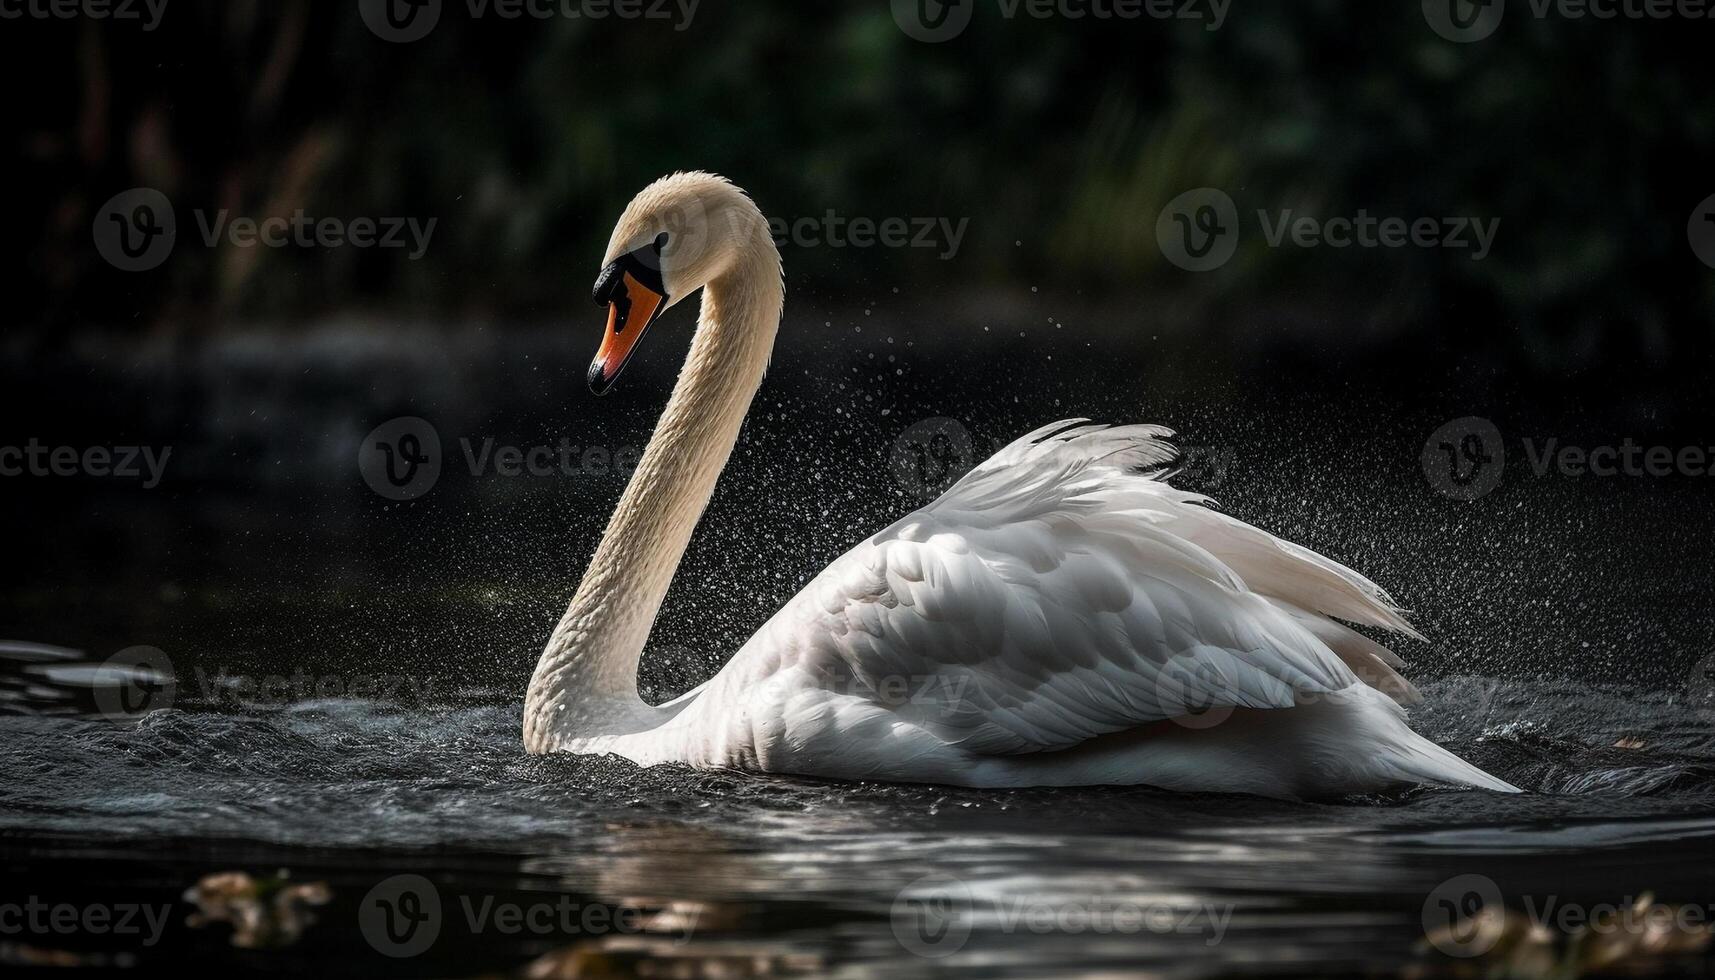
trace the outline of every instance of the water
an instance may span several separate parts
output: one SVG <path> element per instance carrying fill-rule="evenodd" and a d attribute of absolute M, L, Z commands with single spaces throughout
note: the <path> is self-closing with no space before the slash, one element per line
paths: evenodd
<path fill-rule="evenodd" d="M 528 445 L 570 435 L 613 451 L 641 443 L 678 350 L 657 344 L 626 391 L 592 406 L 565 367 L 588 352 L 558 337 L 383 342 L 342 330 L 292 340 L 243 337 L 184 352 L 119 347 L 9 367 L 6 380 L 38 404 L 44 442 L 172 444 L 177 466 L 155 491 L 95 480 L 9 482 L 5 618 L 11 636 L 82 653 L 8 645 L 0 656 L 0 902 L 165 908 L 157 942 L 79 930 L 0 935 L 0 963 L 76 955 L 87 965 L 170 966 L 189 953 L 205 968 L 334 975 L 551 975 L 970 975 L 1383 975 L 1458 965 L 1415 948 L 1461 875 L 1478 875 L 1511 908 L 1584 908 L 1638 897 L 1715 909 L 1715 679 L 1709 670 L 1711 498 L 1695 480 L 1593 482 L 1533 475 L 1516 455 L 1499 490 L 1470 504 L 1437 496 L 1418 467 L 1424 436 L 1450 417 L 1489 414 L 1508 435 L 1600 439 L 1617 425 L 1599 412 L 1553 423 L 1502 388 L 1472 395 L 1468 378 L 1401 406 L 1379 385 L 1282 391 L 1234 377 L 1191 384 L 1184 365 L 1142 365 L 1043 327 L 1021 348 L 961 327 L 931 352 L 867 319 L 843 339 L 788 340 L 648 652 L 643 688 L 661 698 L 699 681 L 820 564 L 913 504 L 889 468 L 892 440 L 920 418 L 957 417 L 981 447 L 1061 414 L 1171 422 L 1208 461 L 1185 476 L 1239 515 L 1361 567 L 1411 606 L 1432 643 L 1401 646 L 1427 699 L 1412 715 L 1423 733 L 1530 792 L 1523 796 L 1420 790 L 1374 799 L 1290 803 L 1132 788 L 1005 792 L 830 783 L 524 755 L 519 738 L 522 684 L 621 484 L 612 474 L 536 481 L 470 473 L 454 456 L 462 438 Z M 282 871 L 331 891 L 294 942 L 242 949 L 225 923 L 195 924 L 186 889 L 210 873 Z M 432 495 L 404 504 L 371 494 L 351 463 L 365 431 L 404 413 L 433 419 L 450 462 Z M 85 664 L 141 644 L 164 651 L 177 681 L 169 708 L 126 721 L 103 717 Z M 435 899 L 434 941 L 402 958 L 373 910 L 420 911 Z"/>
<path fill-rule="evenodd" d="M 1171 976 L 1254 971 L 1321 974 L 1393 969 L 1412 961 L 1427 895 L 1456 874 L 1484 874 L 1512 901 L 1612 902 L 1651 888 L 1661 900 L 1709 903 L 1715 844 L 1715 761 L 1710 706 L 1618 687 L 1451 678 L 1426 685 L 1425 734 L 1535 792 L 1525 796 L 1422 790 L 1383 800 L 1306 804 L 1125 789 L 1000 793 L 651 770 L 604 758 L 530 758 L 519 750 L 520 710 L 500 692 L 469 691 L 448 704 L 313 700 L 264 710 L 193 705 L 122 725 L 89 716 L 5 718 L 0 840 L 10 891 L 53 901 L 176 902 L 162 942 L 138 954 L 143 965 L 191 951 L 216 963 L 286 972 L 313 960 L 319 972 L 365 976 L 383 962 L 359 929 L 358 900 L 395 874 L 425 874 L 443 903 L 442 935 L 425 954 L 392 966 L 419 975 L 505 971 L 566 946 L 653 942 L 661 956 L 687 962 L 735 950 L 828 971 L 880 968 L 908 975 L 1038 975 L 1065 966 L 1159 970 Z M 205 874 L 235 867 L 263 874 L 279 867 L 332 886 L 335 898 L 295 946 L 269 952 L 229 948 L 223 927 L 189 928 L 178 893 Z M 484 900 L 542 906 L 563 895 L 582 906 L 692 909 L 689 927 L 590 938 L 564 929 L 510 935 L 470 920 Z M 951 955 L 927 959 L 911 952 L 913 889 L 956 895 L 972 931 Z M 1149 910 L 1135 930 L 1030 929 L 1035 908 Z M 1479 689 L 1492 700 L 1473 719 L 1470 696 Z M 1617 735 L 1642 740 L 1642 749 L 1614 748 Z"/>

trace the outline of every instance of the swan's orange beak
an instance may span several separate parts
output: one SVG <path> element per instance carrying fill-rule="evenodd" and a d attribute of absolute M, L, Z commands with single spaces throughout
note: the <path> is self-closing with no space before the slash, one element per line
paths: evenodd
<path fill-rule="evenodd" d="M 622 257 L 604 269 L 595 286 L 594 297 L 597 304 L 609 306 L 609 317 L 603 341 L 589 370 L 588 382 L 594 394 L 603 395 L 610 389 L 631 358 L 649 327 L 666 308 L 668 298 L 662 285 L 658 243 L 648 257 L 634 253 Z"/>
<path fill-rule="evenodd" d="M 637 348 L 642 338 L 664 305 L 665 296 L 641 284 L 630 273 L 625 273 L 619 286 L 609 304 L 609 316 L 604 338 L 589 371 L 589 382 L 593 392 L 601 396 L 609 390 Z"/>

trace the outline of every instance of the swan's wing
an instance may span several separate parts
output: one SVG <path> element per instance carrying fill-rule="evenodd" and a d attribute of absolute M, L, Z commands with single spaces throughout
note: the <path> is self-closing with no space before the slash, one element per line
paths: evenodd
<path fill-rule="evenodd" d="M 1043 428 L 1017 441 L 967 475 L 940 498 L 834 561 L 759 632 L 732 663 L 738 685 L 788 673 L 875 704 L 974 752 L 998 754 L 1046 751 L 1212 707 L 1278 708 L 1359 683 L 1348 661 L 1357 661 L 1372 676 L 1397 679 L 1390 653 L 1328 617 L 1409 629 L 1380 590 L 1347 568 L 1213 511 L 1202 497 L 1169 487 L 1160 477 L 1174 457 L 1163 429 L 1146 426 L 1103 428 L 1078 421 Z"/>

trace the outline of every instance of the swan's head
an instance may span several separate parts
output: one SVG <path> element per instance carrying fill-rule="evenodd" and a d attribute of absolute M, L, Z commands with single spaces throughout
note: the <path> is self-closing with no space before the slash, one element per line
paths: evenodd
<path fill-rule="evenodd" d="M 674 174 L 656 181 L 635 197 L 617 223 L 593 294 L 597 304 L 610 308 L 605 337 L 588 373 L 589 385 L 596 394 L 606 394 L 625 367 L 651 324 L 666 310 L 726 273 L 760 231 L 766 235 L 766 220 L 744 192 L 720 176 L 695 172 Z"/>

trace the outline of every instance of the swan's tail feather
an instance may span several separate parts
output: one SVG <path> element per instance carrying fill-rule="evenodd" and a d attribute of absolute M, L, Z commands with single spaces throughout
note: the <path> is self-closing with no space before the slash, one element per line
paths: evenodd
<path fill-rule="evenodd" d="M 1450 786 L 1465 786 L 1507 793 L 1520 793 L 1521 789 L 1480 769 L 1411 729 L 1407 721 L 1404 709 L 1374 689 L 1360 686 L 1352 689 L 1363 719 L 1359 728 L 1367 729 L 1371 764 L 1402 782 Z"/>
<path fill-rule="evenodd" d="M 1425 738 L 1412 733 L 1412 738 L 1406 745 L 1395 748 L 1388 762 L 1400 770 L 1406 781 L 1443 785 L 1466 786 L 1506 793 L 1522 793 L 1521 789 L 1478 768 Z"/>
<path fill-rule="evenodd" d="M 1395 783 L 1479 788 L 1503 793 L 1519 793 L 1523 790 L 1475 766 L 1409 728 L 1405 710 L 1381 692 L 1361 684 L 1328 697 L 1325 705 L 1334 711 L 1312 714 L 1310 737 L 1321 741 L 1321 764 L 1336 771 L 1350 765 L 1352 780 L 1328 779 L 1332 783 L 1348 782 L 1355 786 Z"/>

